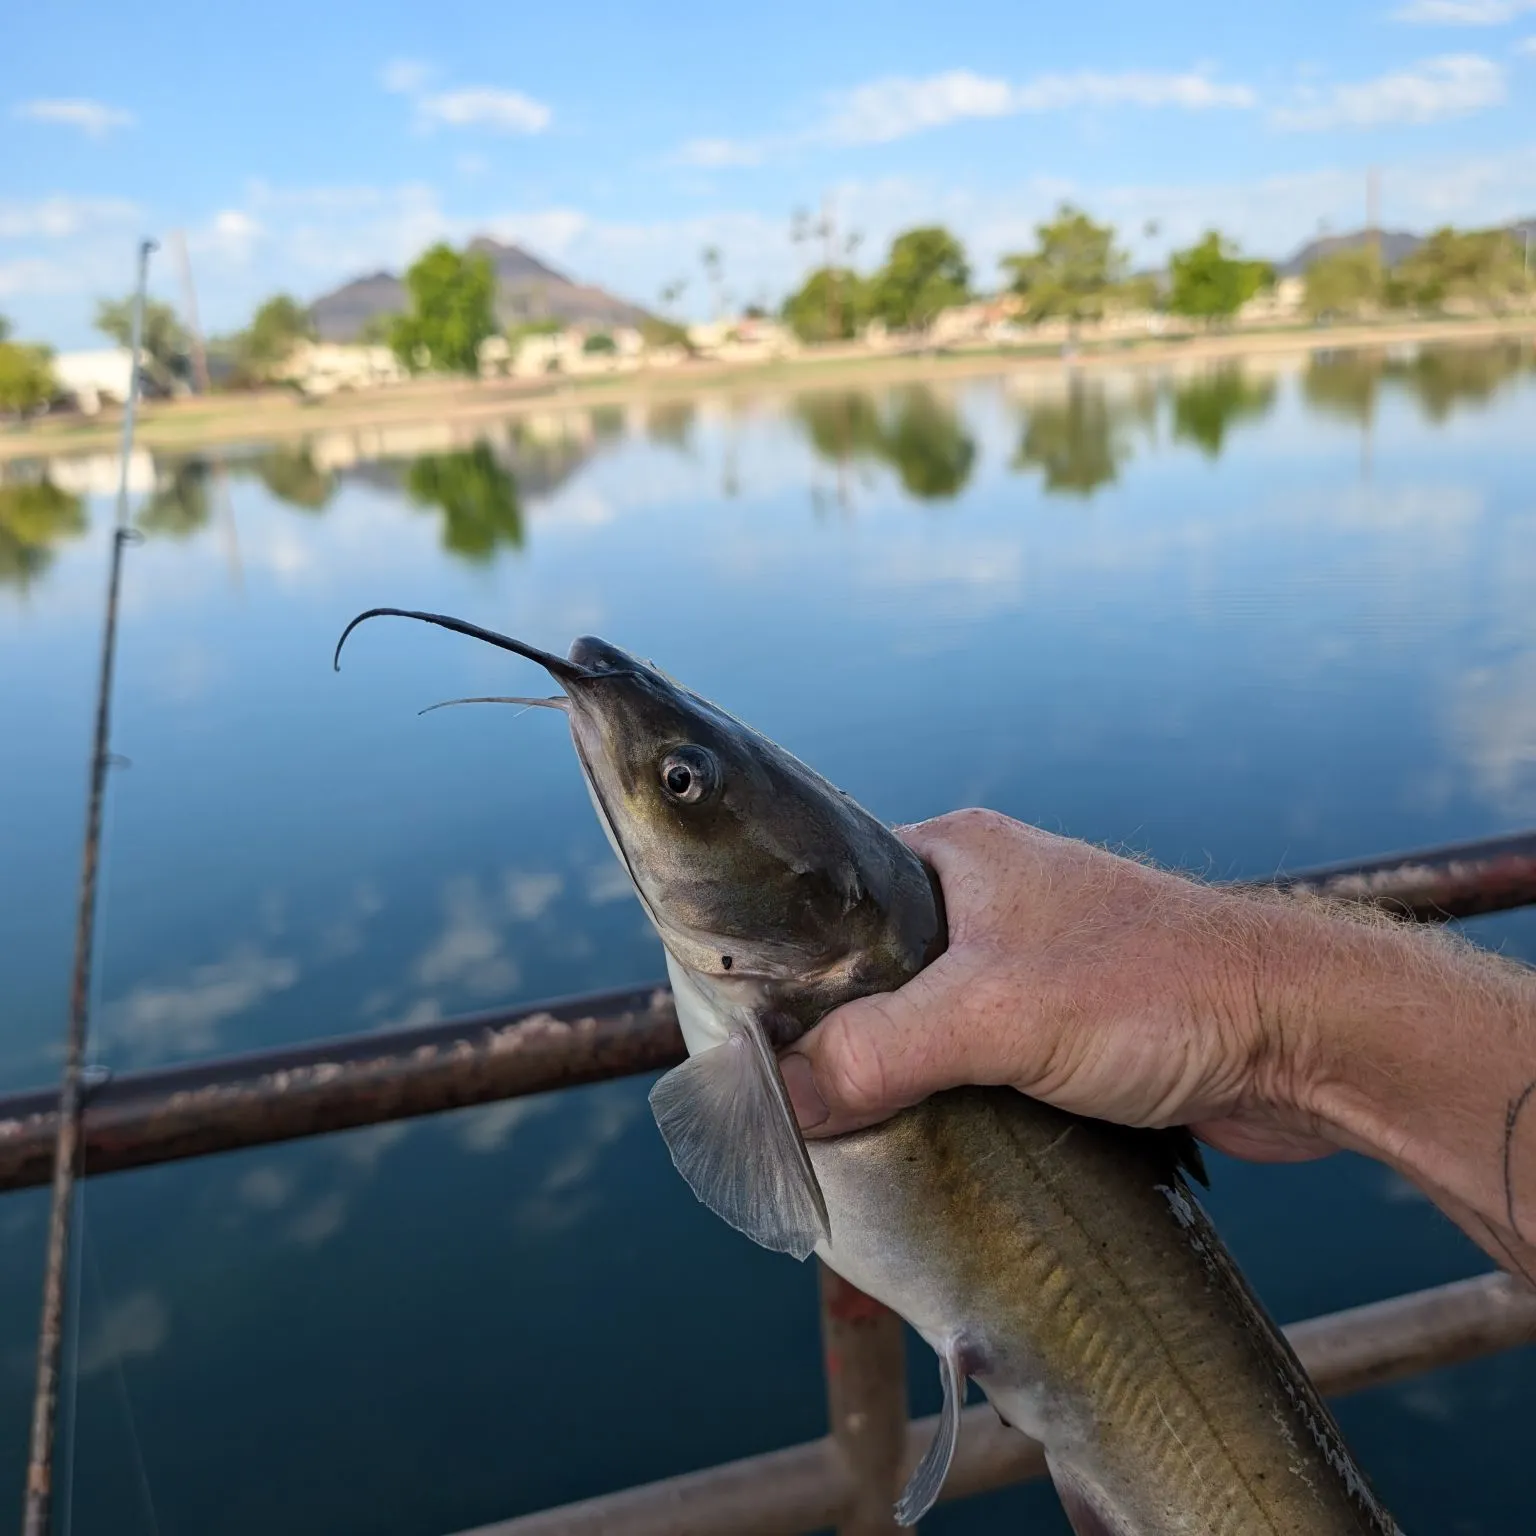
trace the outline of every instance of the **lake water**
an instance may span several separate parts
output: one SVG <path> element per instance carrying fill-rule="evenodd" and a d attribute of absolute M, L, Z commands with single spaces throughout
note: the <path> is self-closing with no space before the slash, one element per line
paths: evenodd
<path fill-rule="evenodd" d="M 134 468 L 143 544 L 128 553 L 114 744 L 132 767 L 112 775 L 93 1058 L 122 1070 L 658 977 L 661 956 L 594 822 L 560 718 L 505 709 L 416 710 L 445 697 L 544 686 L 532 667 L 458 637 L 403 623 L 364 628 L 334 676 L 330 648 L 350 615 L 377 603 L 447 610 L 557 650 L 593 631 L 644 655 L 765 730 L 892 821 L 976 803 L 1223 878 L 1512 829 L 1536 821 L 1536 376 L 1529 351 L 1512 348 L 1114 375 L 1020 374 L 947 387 L 669 400 L 641 409 L 567 410 L 473 432 L 437 424 Z M 636 1081 L 91 1182 L 86 1196 L 76 1429 L 62 1470 L 77 1534 L 431 1536 L 815 1436 L 825 1428 L 812 1270 L 757 1250 L 701 1210 L 672 1172 Z M 52 1081 L 63 1027 L 113 465 L 103 460 L 14 467 L 0 483 L 0 1089 Z M 1259 1290 L 1285 1320 L 1485 1271 L 1488 1262 L 1402 1183 L 1366 1162 L 1344 1158 L 1294 1169 L 1216 1162 L 1210 1205 Z M 1361 1458 L 1410 1532 L 1508 1532 L 1530 1527 L 1536 1356 L 1526 1351 L 1350 1398 L 1339 1411 Z M 0 1512 L 19 1502 L 46 1199 L 38 1192 L 0 1197 Z M 925 1530 L 1064 1532 L 1049 1490 L 1036 1486 L 942 1508 Z M 1536 957 L 1536 923 L 1517 915 L 1470 925 L 1478 938 Z M 913 1354 L 914 1408 L 937 1405 L 931 1356 Z"/>

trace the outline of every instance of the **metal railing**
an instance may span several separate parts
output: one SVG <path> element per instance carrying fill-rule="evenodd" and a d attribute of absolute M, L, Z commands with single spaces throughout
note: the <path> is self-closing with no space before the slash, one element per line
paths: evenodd
<path fill-rule="evenodd" d="M 109 1079 L 88 1090 L 82 1120 L 80 1174 L 92 1176 L 424 1115 L 666 1068 L 685 1057 L 669 990 L 658 984 L 462 1017 L 417 1028 L 350 1036 Z M 932 1424 L 907 1422 L 903 1327 L 894 1314 L 823 1268 L 822 1324 L 831 1429 L 824 1439 L 483 1528 L 465 1536 L 587 1536 L 619 1532 L 673 1536 L 786 1536 L 835 1525 L 842 1536 L 895 1532 L 891 1501 L 932 1433 Z M 1536 1340 L 1536 1294 L 1502 1275 L 1491 1275 L 1295 1325 L 1290 1331 L 1302 1359 L 1325 1391 L 1344 1393 Z M 1270 886 L 1374 906 L 1430 923 L 1536 904 L 1536 831 L 1280 876 Z M 59 1131 L 59 1093 L 52 1090 L 0 1096 L 0 1193 L 49 1183 Z M 970 1408 L 944 1498 L 996 1488 L 1043 1472 L 1040 1447 L 998 1424 L 988 1408 Z"/>

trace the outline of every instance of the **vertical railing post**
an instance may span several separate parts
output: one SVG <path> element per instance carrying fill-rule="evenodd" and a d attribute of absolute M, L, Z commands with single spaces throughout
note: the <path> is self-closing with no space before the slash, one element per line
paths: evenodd
<path fill-rule="evenodd" d="M 831 1434 L 851 1471 L 854 1495 L 837 1526 L 838 1536 L 890 1536 L 900 1530 L 894 1519 L 894 1503 L 900 1488 L 908 1415 L 903 1325 L 896 1314 L 825 1267 L 819 1264 L 823 1346 Z"/>

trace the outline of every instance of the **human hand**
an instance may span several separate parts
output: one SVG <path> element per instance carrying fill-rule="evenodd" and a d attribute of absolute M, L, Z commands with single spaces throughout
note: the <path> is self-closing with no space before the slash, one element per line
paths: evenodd
<path fill-rule="evenodd" d="M 1293 979 L 1266 995 L 1272 972 L 1305 957 L 1281 903 L 1206 886 L 982 810 L 967 809 L 898 833 L 939 873 L 948 911 L 950 944 L 943 955 L 896 992 L 858 999 L 834 1011 L 780 1059 L 786 1085 L 806 1134 L 833 1136 L 877 1121 L 941 1089 L 966 1083 L 1005 1084 L 1076 1113 L 1138 1126 L 1191 1125 L 1205 1141 L 1242 1157 L 1281 1161 L 1319 1156 L 1336 1149 L 1302 1101 L 1298 1079 L 1309 1048 L 1279 998 L 1294 993 Z"/>

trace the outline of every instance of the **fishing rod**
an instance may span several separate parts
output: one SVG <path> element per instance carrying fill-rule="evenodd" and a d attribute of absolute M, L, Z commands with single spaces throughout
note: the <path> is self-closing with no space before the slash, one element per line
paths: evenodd
<path fill-rule="evenodd" d="M 22 1531 L 22 1536 L 49 1536 L 53 1487 L 53 1463 L 76 1180 L 80 1161 L 83 1090 L 105 780 L 113 761 L 110 749 L 110 723 L 123 552 L 135 535 L 128 518 L 130 465 L 141 370 L 142 333 L 149 258 L 157 243 L 146 238 L 139 244 L 137 282 L 132 319 L 130 381 L 124 408 L 120 467 L 99 668 L 64 1067 L 61 1082 Z"/>

